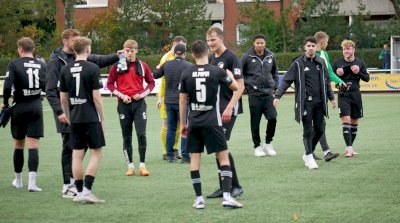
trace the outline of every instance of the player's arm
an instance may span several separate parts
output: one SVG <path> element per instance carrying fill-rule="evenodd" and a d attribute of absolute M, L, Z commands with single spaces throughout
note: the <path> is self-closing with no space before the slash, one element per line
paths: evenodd
<path fill-rule="evenodd" d="M 278 88 L 279 80 L 279 73 L 277 64 L 275 56 L 273 56 L 273 65 L 271 71 L 271 73 L 275 83 L 274 89 L 274 93 Z"/>
<path fill-rule="evenodd" d="M 186 120 L 186 112 L 187 104 L 188 94 L 186 93 L 180 93 L 179 98 L 179 109 L 180 117 L 181 123 L 180 121 L 181 132 L 181 136 L 184 138 L 188 137 L 187 136 L 187 125 L 185 121 L 181 121 L 184 120 Z"/>
<path fill-rule="evenodd" d="M 117 90 L 115 84 L 117 81 L 117 70 L 116 66 L 113 65 L 110 70 L 107 81 L 107 87 L 114 95 L 123 100 L 123 102 L 127 104 L 131 103 L 131 98 L 127 95 L 125 95 Z"/>
<path fill-rule="evenodd" d="M 143 63 L 144 73 L 144 78 L 147 84 L 146 88 L 142 91 L 137 94 L 136 94 L 132 97 L 136 100 L 139 100 L 146 97 L 154 88 L 155 86 L 155 82 L 150 69 L 147 64 Z"/>
<path fill-rule="evenodd" d="M 235 92 L 233 92 L 235 95 L 236 90 L 237 92 L 239 88 L 239 84 L 238 83 L 233 76 L 232 72 L 228 70 L 226 72 L 228 76 L 231 80 L 231 83 L 227 86 L 233 91 Z M 236 101 L 237 103 L 238 98 Z"/>
<path fill-rule="evenodd" d="M 6 78 L 3 85 L 3 103 L 2 108 L 8 107 L 9 105 L 9 99 L 11 96 L 12 88 L 14 81 L 15 77 L 14 70 L 13 62 L 8 65 L 7 73 L 6 74 Z"/>
<path fill-rule="evenodd" d="M 295 80 L 298 69 L 300 69 L 298 64 L 296 63 L 292 63 L 282 80 L 282 82 L 279 86 L 277 91 L 275 93 L 275 98 L 273 102 L 274 107 L 277 108 L 279 103 L 280 98 L 281 98 L 286 91 Z"/>
<path fill-rule="evenodd" d="M 335 83 L 340 85 L 341 84 L 345 84 L 335 73 L 333 70 L 332 66 L 331 66 L 328 54 L 324 51 L 323 51 L 326 60 L 325 60 L 327 68 L 328 73 L 331 80 L 331 81 L 335 82 Z"/>
<path fill-rule="evenodd" d="M 59 121 L 61 116 L 63 116 L 63 111 L 61 107 L 58 88 L 59 79 L 60 75 L 60 71 L 61 69 L 57 63 L 59 59 L 54 59 L 49 62 L 47 67 L 46 78 L 46 95 L 47 99 L 55 114 L 59 117 Z"/>
<path fill-rule="evenodd" d="M 361 60 L 361 65 L 359 69 L 359 75 L 362 80 L 366 82 L 367 82 L 371 79 L 370 78 L 368 71 L 367 71 L 365 63 L 362 61 Z"/>
<path fill-rule="evenodd" d="M 154 69 L 153 75 L 154 79 L 157 79 L 163 77 L 165 75 L 164 64 L 162 66 L 155 70 Z"/>
<path fill-rule="evenodd" d="M 112 54 L 106 55 L 90 54 L 88 61 L 89 61 L 96 64 L 101 68 L 112 65 L 113 64 L 119 60 L 118 53 L 114 53 Z"/>
<path fill-rule="evenodd" d="M 64 121 L 59 120 L 63 123 L 71 124 L 70 123 L 69 114 L 68 97 L 68 92 L 60 92 L 60 101 L 63 112 L 65 115 L 65 119 L 62 120 Z"/>
<path fill-rule="evenodd" d="M 105 119 L 103 105 L 101 97 L 100 90 L 98 89 L 92 91 L 92 94 L 95 106 L 96 109 L 98 114 L 99 114 L 101 123 L 104 131 L 104 123 Z"/>

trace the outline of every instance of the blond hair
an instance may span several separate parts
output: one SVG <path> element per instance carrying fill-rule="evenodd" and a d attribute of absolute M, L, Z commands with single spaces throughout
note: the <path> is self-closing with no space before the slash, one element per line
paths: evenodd
<path fill-rule="evenodd" d="M 211 26 L 207 31 L 207 33 L 205 34 L 210 35 L 214 32 L 218 35 L 217 36 L 221 37 L 222 38 L 224 34 L 223 35 L 223 31 L 219 28 L 214 26 Z"/>
<path fill-rule="evenodd" d="M 341 46 L 343 48 L 347 47 L 351 47 L 355 48 L 355 43 L 351 40 L 346 40 L 346 39 L 342 41 Z"/>
<path fill-rule="evenodd" d="M 90 39 L 86 37 L 76 37 L 75 39 L 71 41 L 71 48 L 76 54 L 80 54 L 84 53 L 88 46 L 90 46 L 92 42 L 91 39 Z"/>
<path fill-rule="evenodd" d="M 132 39 L 128 39 L 128 41 L 127 39 L 123 45 L 123 48 L 132 48 L 130 49 L 134 48 L 138 48 L 138 44 L 137 41 L 136 41 Z"/>
<path fill-rule="evenodd" d="M 314 36 L 317 40 L 318 42 L 324 39 L 329 39 L 329 38 L 328 34 L 322 31 L 317 31 L 319 32 L 316 32 Z"/>

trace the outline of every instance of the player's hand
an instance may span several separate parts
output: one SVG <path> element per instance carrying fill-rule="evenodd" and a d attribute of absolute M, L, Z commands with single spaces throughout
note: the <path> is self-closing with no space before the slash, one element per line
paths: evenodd
<path fill-rule="evenodd" d="M 131 103 L 132 100 L 131 99 L 128 95 L 124 95 L 122 98 L 124 103 L 127 104 Z"/>
<path fill-rule="evenodd" d="M 130 51 L 130 48 L 123 48 L 125 49 L 119 50 L 117 51 L 117 55 L 124 54 L 125 50 L 126 52 Z"/>
<path fill-rule="evenodd" d="M 162 104 L 164 100 L 163 101 L 163 97 L 159 97 L 157 101 L 157 108 L 160 109 Z"/>
<path fill-rule="evenodd" d="M 336 101 L 334 100 L 331 101 L 333 109 L 335 109 L 337 105 Z"/>
<path fill-rule="evenodd" d="M 273 105 L 275 108 L 276 110 L 278 108 L 279 100 L 280 99 L 274 99 L 273 104 Z"/>
<path fill-rule="evenodd" d="M 181 137 L 186 138 L 187 138 L 187 127 L 188 129 L 187 125 L 181 124 Z"/>
<path fill-rule="evenodd" d="M 69 124 L 69 121 L 65 114 L 64 113 L 62 114 L 57 117 L 60 122 L 65 124 Z"/>
<path fill-rule="evenodd" d="M 226 69 L 226 71 L 228 75 L 231 79 L 234 79 L 233 73 L 228 69 Z"/>
<path fill-rule="evenodd" d="M 231 109 L 227 107 L 224 111 L 222 115 L 222 122 L 225 123 L 229 122 L 231 119 L 232 113 L 232 109 Z"/>
<path fill-rule="evenodd" d="M 135 94 L 133 97 L 133 99 L 137 101 L 141 99 L 140 95 L 139 94 Z"/>
<path fill-rule="evenodd" d="M 343 68 L 339 68 L 336 70 L 336 74 L 339 76 L 343 76 L 344 72 Z"/>
<path fill-rule="evenodd" d="M 360 67 L 357 65 L 353 65 L 350 67 L 352 71 L 354 74 L 358 74 L 360 70 Z"/>

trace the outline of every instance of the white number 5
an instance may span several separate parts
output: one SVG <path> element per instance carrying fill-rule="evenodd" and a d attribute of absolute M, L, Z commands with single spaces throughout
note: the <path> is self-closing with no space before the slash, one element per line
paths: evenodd
<path fill-rule="evenodd" d="M 205 102 L 206 100 L 206 85 L 205 87 L 204 82 L 207 80 L 204 78 L 196 78 L 196 94 L 197 102 Z"/>

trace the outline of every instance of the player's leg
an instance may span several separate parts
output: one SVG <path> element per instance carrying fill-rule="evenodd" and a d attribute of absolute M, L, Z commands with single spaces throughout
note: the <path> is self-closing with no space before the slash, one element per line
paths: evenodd
<path fill-rule="evenodd" d="M 176 161 L 175 154 L 174 146 L 175 142 L 176 134 L 177 127 L 178 117 L 176 112 L 178 104 L 171 104 L 167 103 L 166 105 L 167 121 L 167 138 L 166 143 L 167 149 L 167 153 L 169 157 L 169 162 L 173 162 Z"/>
<path fill-rule="evenodd" d="M 256 157 L 261 157 L 266 156 L 265 152 L 263 150 L 263 146 L 262 148 L 261 143 L 259 131 L 259 127 L 262 115 L 259 98 L 254 96 L 249 95 L 248 100 L 249 101 L 250 117 L 251 131 L 252 139 L 254 146 L 254 153 Z"/>
<path fill-rule="evenodd" d="M 182 153 L 180 156 L 178 148 L 180 136 L 180 124 L 178 120 L 176 131 L 175 138 L 175 142 L 173 147 L 175 155 L 175 158 L 178 159 L 182 159 Z M 178 118 L 179 116 L 179 110 L 178 112 Z"/>
<path fill-rule="evenodd" d="M 272 156 L 276 156 L 277 154 L 272 144 L 273 138 L 275 134 L 277 121 L 277 112 L 274 106 L 273 105 L 273 100 L 274 100 L 273 96 L 269 96 L 265 99 L 265 103 L 261 105 L 263 108 L 263 112 L 265 117 L 268 121 L 266 130 L 265 143 L 263 146 L 264 153 L 267 155 Z"/>
<path fill-rule="evenodd" d="M 305 163 L 306 164 L 304 165 L 310 169 L 317 169 L 318 167 L 313 156 L 312 146 L 314 133 L 313 126 L 313 108 L 314 106 L 312 102 L 308 102 L 306 101 L 304 105 L 304 114 L 302 118 L 303 130 L 303 141 L 305 148 L 305 154 L 303 155 L 303 159 Z"/>
<path fill-rule="evenodd" d="M 324 115 L 323 104 L 321 103 L 317 103 L 313 110 L 313 125 L 312 148 L 312 152 L 316 151 L 315 150 L 316 145 L 319 141 L 324 132 Z"/>
<path fill-rule="evenodd" d="M 13 186 L 18 189 L 23 188 L 22 173 L 22 171 L 24 163 L 24 153 L 25 139 L 21 139 L 21 140 L 14 139 L 15 148 L 14 151 L 13 160 L 14 166 L 15 178 L 12 183 Z"/>
<path fill-rule="evenodd" d="M 319 142 L 320 144 L 325 157 L 325 161 L 328 162 L 335 158 L 339 156 L 339 153 L 336 153 L 331 151 L 329 146 L 327 142 L 326 133 L 326 122 L 324 117 L 323 124 L 324 132 L 319 140 Z"/>
<path fill-rule="evenodd" d="M 132 155 L 132 129 L 133 131 L 132 123 L 134 119 L 133 115 L 132 114 L 132 105 L 130 104 L 126 104 L 121 101 L 118 101 L 118 106 L 117 110 L 119 115 L 119 120 L 122 133 L 123 143 L 123 152 L 125 160 L 127 164 L 128 168 L 127 172 L 124 174 L 127 176 L 133 176 L 134 174 L 134 165 Z M 136 102 L 131 102 L 134 103 Z"/>
<path fill-rule="evenodd" d="M 147 116 L 146 109 L 147 111 L 147 106 L 144 100 L 143 100 L 136 102 L 138 103 L 133 115 L 134 115 L 134 124 L 136 132 L 138 142 L 139 160 L 140 158 L 139 171 L 139 175 L 144 176 L 149 176 L 150 174 L 148 170 L 146 169 L 145 162 L 147 146 L 146 128 L 147 124 Z"/>
<path fill-rule="evenodd" d="M 72 150 L 73 150 L 70 143 L 70 133 L 61 133 L 62 139 L 62 145 L 63 147 L 61 157 L 62 170 L 63 178 L 63 183 L 62 196 L 65 198 L 72 198 L 76 196 L 77 194 L 76 188 L 74 182 L 72 171 Z"/>
<path fill-rule="evenodd" d="M 167 157 L 166 143 L 167 127 L 167 119 L 165 103 L 161 103 L 160 110 L 160 115 L 162 119 L 162 126 L 160 131 L 160 135 L 162 147 L 163 160 L 167 160 L 168 155 Z"/>
<path fill-rule="evenodd" d="M 352 137 L 351 144 L 353 147 L 353 144 L 357 135 L 359 119 L 363 117 L 363 111 L 361 93 L 359 92 L 354 92 L 353 95 L 352 108 L 351 110 L 350 121 L 351 139 Z M 353 155 L 358 155 L 358 153 L 353 150 Z"/>

